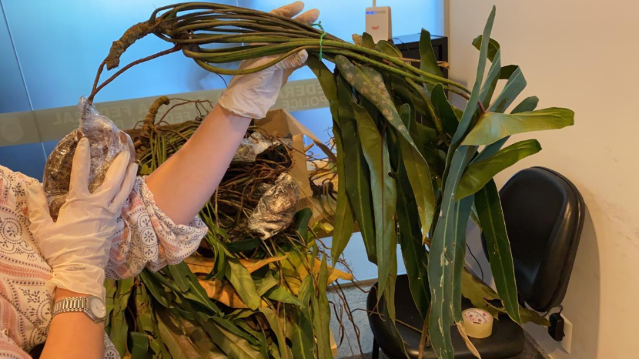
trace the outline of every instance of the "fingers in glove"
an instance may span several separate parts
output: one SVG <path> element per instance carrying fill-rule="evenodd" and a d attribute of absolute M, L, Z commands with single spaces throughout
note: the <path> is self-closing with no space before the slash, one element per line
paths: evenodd
<path fill-rule="evenodd" d="M 288 69 L 295 70 L 303 66 L 308 58 L 308 54 L 306 50 L 301 50 L 281 61 L 273 66 L 277 69 L 281 69 L 283 70 Z"/>
<path fill-rule="evenodd" d="M 71 172 L 69 188 L 69 197 L 83 197 L 89 194 L 89 188 L 88 190 L 90 168 L 91 164 L 90 153 L 90 144 L 87 138 L 83 138 L 78 143 L 75 150 Z"/>
<path fill-rule="evenodd" d="M 300 15 L 294 18 L 294 20 L 301 22 L 307 25 L 311 25 L 315 23 L 319 17 L 320 13 L 321 12 L 317 9 L 312 9 L 308 11 L 307 11 Z"/>
<path fill-rule="evenodd" d="M 32 233 L 36 233 L 41 229 L 49 225 L 53 222 L 49 212 L 48 202 L 42 186 L 38 183 L 33 183 L 28 188 L 27 202 L 29 213 L 29 219 L 31 223 L 30 229 Z M 35 238 L 39 238 L 36 234 Z"/>
<path fill-rule="evenodd" d="M 304 3 L 301 1 L 296 1 L 296 2 L 280 7 L 271 11 L 271 13 L 277 15 L 290 18 L 298 14 L 302 11 L 304 7 Z"/>
<path fill-rule="evenodd" d="M 120 190 L 128 168 L 130 160 L 130 153 L 126 151 L 120 153 L 112 163 L 109 168 L 106 174 L 105 179 L 101 186 L 96 191 L 94 195 L 102 198 L 106 201 L 105 204 L 110 205 L 116 195 Z"/>
<path fill-rule="evenodd" d="M 135 183 L 138 169 L 138 165 L 134 163 L 129 165 L 124 181 L 122 183 L 119 193 L 115 197 L 113 201 L 109 207 L 110 213 L 118 213 L 126 200 L 129 196 L 132 190 Z"/>

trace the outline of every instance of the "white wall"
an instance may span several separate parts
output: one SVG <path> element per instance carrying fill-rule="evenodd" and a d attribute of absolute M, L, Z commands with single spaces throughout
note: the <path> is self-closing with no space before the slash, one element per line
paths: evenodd
<path fill-rule="evenodd" d="M 639 316 L 635 307 L 639 294 L 639 191 L 636 187 L 639 173 L 637 157 L 637 133 L 639 126 L 636 110 L 639 74 L 637 67 L 639 44 L 637 40 L 639 1 L 599 1 L 555 0 L 520 1 L 506 0 L 450 0 L 449 16 L 451 77 L 472 84 L 476 68 L 477 51 L 471 46 L 471 40 L 481 32 L 492 5 L 497 4 L 497 17 L 492 37 L 502 44 L 502 63 L 520 64 L 529 84 L 523 95 L 537 95 L 541 98 L 540 107 L 563 106 L 576 111 L 575 127 L 559 131 L 535 134 L 544 148 L 541 153 L 525 160 L 497 178 L 500 185 L 519 169 L 535 165 L 542 165 L 558 171 L 573 181 L 583 194 L 588 208 L 587 220 L 568 292 L 564 304 L 566 317 L 574 323 L 572 354 L 565 353 L 549 340 L 543 330 L 532 330 L 533 334 L 554 358 L 599 359 L 636 358 L 639 354 L 639 345 L 635 323 Z M 474 243 L 477 254 L 479 247 Z"/>

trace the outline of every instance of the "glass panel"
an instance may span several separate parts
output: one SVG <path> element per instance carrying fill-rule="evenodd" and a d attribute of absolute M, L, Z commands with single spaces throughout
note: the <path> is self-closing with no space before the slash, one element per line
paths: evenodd
<path fill-rule="evenodd" d="M 45 161 L 42 143 L 33 143 L 31 144 L 19 145 L 4 147 L 0 147 L 0 165 L 8 168 L 13 171 L 20 172 L 35 179 L 42 180 Z"/>
<path fill-rule="evenodd" d="M 112 41 L 117 40 L 131 25 L 147 19 L 155 8 L 161 4 L 154 0 L 118 1 L 96 1 L 70 0 L 62 2 L 54 1 L 39 1 L 35 7 L 32 1 L 3 1 L 8 25 L 11 30 L 28 90 L 34 109 L 39 109 L 75 105 L 79 97 L 90 92 L 98 66 L 107 54 Z M 191 60 L 177 53 L 147 63 L 126 72 L 102 91 L 95 100 L 99 102 L 194 91 L 223 87 L 224 83 L 221 78 L 200 68 Z M 153 36 L 147 36 L 128 49 L 122 60 L 123 64 L 169 48 L 169 44 Z M 234 0 L 215 0 L 219 3 L 236 4 Z"/>
<path fill-rule="evenodd" d="M 0 5 L 0 113 L 7 112 L 26 111 L 30 110 L 29 102 L 22 78 L 16 55 L 13 49 L 9 29 L 7 25 L 2 7 Z M 0 128 L 0 133 L 7 130 Z"/>

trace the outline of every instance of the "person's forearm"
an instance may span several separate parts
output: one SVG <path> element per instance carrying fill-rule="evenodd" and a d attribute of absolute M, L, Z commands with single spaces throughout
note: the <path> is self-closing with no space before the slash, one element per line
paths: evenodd
<path fill-rule="evenodd" d="M 193 136 L 185 143 L 183 147 L 164 163 L 145 180 L 149 189 L 153 194 L 156 204 L 167 216 L 177 224 L 188 224 L 201 209 L 219 185 L 247 130 L 251 120 L 234 114 L 225 110 L 219 104 L 209 113 Z"/>
<path fill-rule="evenodd" d="M 104 322 L 98 323 L 93 322 L 85 313 L 79 312 L 68 312 L 57 315 L 52 319 L 44 349 L 40 358 L 43 359 L 60 359 L 75 358 L 98 359 L 104 358 Z M 55 302 L 68 297 L 74 297 L 87 296 L 58 288 L 55 294 Z"/>

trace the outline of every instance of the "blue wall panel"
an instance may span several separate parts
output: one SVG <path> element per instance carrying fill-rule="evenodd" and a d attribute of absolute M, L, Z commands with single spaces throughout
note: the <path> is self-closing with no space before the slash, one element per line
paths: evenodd
<path fill-rule="evenodd" d="M 7 25 L 4 12 L 2 8 L 2 3 L 0 0 L 0 113 L 9 112 L 28 111 L 30 108 L 27 93 L 21 75 L 20 69 L 16 55 L 13 49 L 9 28 Z"/>
<path fill-rule="evenodd" d="M 89 94 L 98 66 L 107 54 L 112 41 L 117 40 L 131 25 L 147 19 L 155 8 L 173 2 L 152 0 L 120 1 L 87 1 L 83 0 L 43 1 L 2 0 L 8 25 L 11 30 L 28 91 L 35 110 L 56 107 L 75 105 L 80 96 Z M 95 99 L 99 102 L 186 92 L 223 87 L 224 83 L 219 77 L 207 72 L 178 52 L 131 69 L 105 88 Z M 123 64 L 172 47 L 155 36 L 148 36 L 130 47 L 122 58 Z M 220 3 L 235 4 L 234 0 L 215 0 Z"/>
<path fill-rule="evenodd" d="M 45 161 L 43 147 L 41 143 L 34 143 L 32 144 L 28 144 L 5 147 L 0 147 L 0 165 L 4 166 L 14 171 L 20 172 L 42 181 L 42 177 Z"/>

